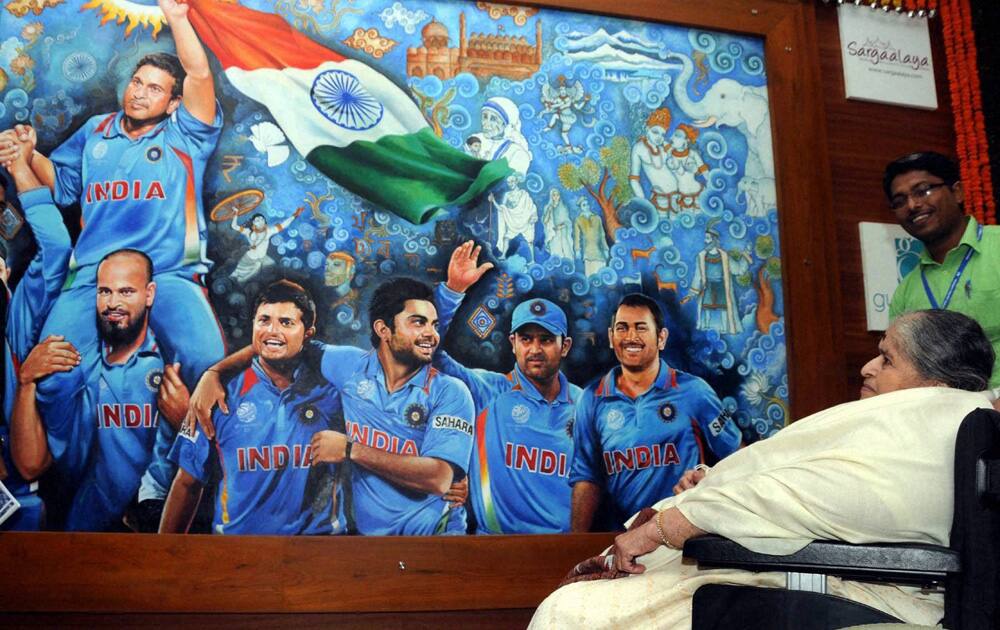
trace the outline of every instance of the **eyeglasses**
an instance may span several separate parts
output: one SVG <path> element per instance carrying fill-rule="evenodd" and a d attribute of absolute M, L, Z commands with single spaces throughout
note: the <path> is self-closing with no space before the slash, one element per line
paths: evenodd
<path fill-rule="evenodd" d="M 922 200 L 930 196 L 935 189 L 942 187 L 948 186 L 948 184 L 942 182 L 931 184 L 922 184 L 917 186 L 908 193 L 903 193 L 893 196 L 890 201 L 890 207 L 894 210 L 898 210 L 906 207 L 911 198 L 918 201 Z"/>

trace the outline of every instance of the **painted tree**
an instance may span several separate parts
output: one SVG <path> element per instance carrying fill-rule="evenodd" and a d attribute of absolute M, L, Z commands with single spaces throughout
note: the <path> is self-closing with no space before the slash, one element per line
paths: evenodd
<path fill-rule="evenodd" d="M 776 254 L 776 249 L 773 237 L 766 235 L 757 236 L 755 244 L 755 255 L 764 261 L 757 273 L 757 281 L 755 286 L 758 296 L 758 306 L 756 314 L 757 329 L 764 334 L 768 333 L 771 325 L 781 318 L 774 311 L 775 296 L 771 284 L 771 280 L 781 281 L 781 266 L 780 259 Z"/>
<path fill-rule="evenodd" d="M 574 192 L 583 189 L 591 196 L 601 209 L 608 243 L 615 243 L 615 231 L 624 225 L 618 213 L 621 207 L 634 196 L 628 184 L 630 149 L 630 143 L 622 136 L 614 136 L 608 145 L 600 149 L 598 162 L 591 158 L 584 158 L 578 165 L 567 161 L 558 167 L 558 177 L 565 189 Z"/>

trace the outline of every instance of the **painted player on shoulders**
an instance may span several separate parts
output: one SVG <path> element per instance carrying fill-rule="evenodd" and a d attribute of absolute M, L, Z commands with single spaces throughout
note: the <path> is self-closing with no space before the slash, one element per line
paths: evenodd
<path fill-rule="evenodd" d="M 569 464 L 572 457 L 572 426 L 581 389 L 569 382 L 559 368 L 572 346 L 565 315 L 561 308 L 548 299 L 525 299 L 514 309 L 509 337 L 516 363 L 510 372 L 500 373 L 464 367 L 441 348 L 435 356 L 435 364 L 444 372 L 462 380 L 469 388 L 476 406 L 476 439 L 470 472 L 470 503 L 475 519 L 475 532 L 486 534 L 517 533 L 552 533 L 570 531 L 570 507 Z M 449 262 L 447 280 L 436 287 L 435 298 L 441 320 L 440 335 L 444 337 L 469 288 L 493 267 L 492 263 L 477 264 L 481 247 L 469 241 L 455 249 Z"/>
<path fill-rule="evenodd" d="M 168 358 L 181 363 L 185 382 L 193 385 L 202 371 L 224 355 L 223 339 L 199 280 L 212 266 L 206 254 L 206 228 L 202 204 L 204 169 L 217 144 L 222 128 L 222 115 L 215 98 L 214 82 L 207 56 L 188 18 L 188 4 L 171 0 L 157 0 L 173 36 L 178 56 L 160 52 L 141 57 L 123 93 L 121 110 L 92 117 L 47 157 L 35 150 L 37 139 L 33 128 L 21 124 L 15 128 L 21 143 L 0 143 L 0 163 L 8 163 L 23 151 L 38 179 L 51 188 L 58 206 L 80 205 L 82 228 L 73 253 L 67 285 L 52 308 L 41 337 L 60 332 L 84 355 L 97 345 L 96 329 L 90 316 L 80 317 L 89 311 L 98 263 L 108 252 L 128 248 L 143 251 L 152 259 L 160 298 L 150 320 Z M 58 374 L 40 384 L 41 389 L 60 390 Z"/>

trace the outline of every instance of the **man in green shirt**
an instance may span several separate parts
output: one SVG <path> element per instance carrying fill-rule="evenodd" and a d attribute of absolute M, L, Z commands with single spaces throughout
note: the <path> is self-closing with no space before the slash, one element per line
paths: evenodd
<path fill-rule="evenodd" d="M 892 162 L 884 169 L 883 186 L 896 219 L 905 231 L 922 242 L 925 249 L 921 255 L 919 265 L 903 278 L 892 298 L 889 313 L 891 320 L 903 313 L 919 309 L 940 308 L 961 312 L 977 320 L 985 331 L 998 355 L 990 382 L 992 388 L 1000 387 L 1000 227 L 981 225 L 963 210 L 963 191 L 957 165 L 945 156 L 932 151 L 909 154 Z"/>

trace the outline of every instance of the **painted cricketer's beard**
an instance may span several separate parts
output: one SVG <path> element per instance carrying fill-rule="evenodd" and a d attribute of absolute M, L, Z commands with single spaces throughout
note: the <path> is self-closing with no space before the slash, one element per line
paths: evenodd
<path fill-rule="evenodd" d="M 144 308 L 141 312 L 137 313 L 135 318 L 130 319 L 126 325 L 121 326 L 108 322 L 102 315 L 111 312 L 107 309 L 96 315 L 99 337 L 103 342 L 113 348 L 121 347 L 133 343 L 143 331 L 147 318 L 148 309 Z"/>
<path fill-rule="evenodd" d="M 432 359 L 419 356 L 416 352 L 415 341 L 408 344 L 397 337 L 395 332 L 389 344 L 389 349 L 394 358 L 398 363 L 411 370 L 416 370 L 430 363 Z"/>

